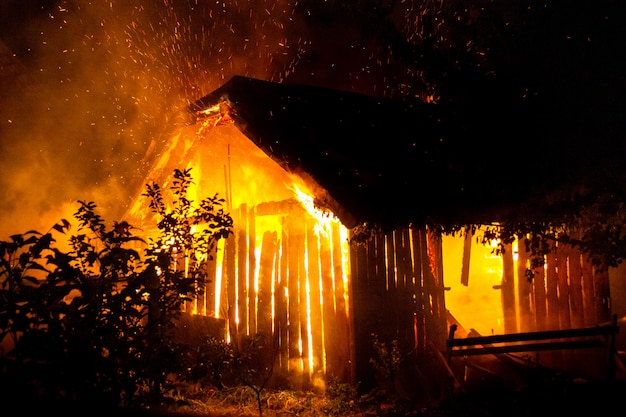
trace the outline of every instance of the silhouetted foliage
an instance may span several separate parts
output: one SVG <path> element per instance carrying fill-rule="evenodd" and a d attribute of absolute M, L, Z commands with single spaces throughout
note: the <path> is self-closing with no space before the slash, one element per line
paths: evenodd
<path fill-rule="evenodd" d="M 196 208 L 185 196 L 192 179 L 189 170 L 176 170 L 171 190 L 174 197 L 171 208 L 166 205 L 160 188 L 155 184 L 147 185 L 146 195 L 151 199 L 150 207 L 159 218 L 157 235 L 147 242 L 132 233 L 134 228 L 125 222 L 115 223 L 110 229 L 96 212 L 96 203 L 81 201 L 75 216 L 78 221 L 78 233 L 69 237 L 69 250 L 62 250 L 56 239 L 70 231 L 70 222 L 62 220 L 44 234 L 32 231 L 10 237 L 9 241 L 0 242 L 0 324 L 2 392 L 8 398 L 41 401 L 93 402 L 118 406 L 159 403 L 167 386 L 167 375 L 184 373 L 188 364 L 186 347 L 174 338 L 175 325 L 183 304 L 204 291 L 207 255 L 218 239 L 227 238 L 231 232 L 232 218 L 220 208 L 224 201 L 216 196 L 202 200 Z M 183 258 L 188 258 L 188 272 L 177 267 Z"/>

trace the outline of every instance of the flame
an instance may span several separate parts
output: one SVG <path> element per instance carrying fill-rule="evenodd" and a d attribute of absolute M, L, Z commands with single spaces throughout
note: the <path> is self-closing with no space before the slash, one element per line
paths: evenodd
<path fill-rule="evenodd" d="M 206 294 L 185 306 L 188 312 L 226 321 L 224 340 L 229 340 L 237 334 L 251 335 L 263 331 L 281 334 L 281 341 L 290 352 L 282 365 L 288 372 L 295 371 L 311 377 L 327 372 L 326 343 L 332 343 L 327 334 L 335 326 L 337 316 L 349 317 L 349 256 L 348 231 L 331 211 L 319 204 L 319 187 L 297 175 L 286 171 L 257 147 L 232 124 L 216 125 L 214 117 L 219 114 L 223 115 L 223 108 L 217 106 L 207 110 L 201 128 L 187 127 L 178 132 L 170 149 L 155 166 L 155 181 L 166 174 L 174 161 L 186 160 L 194 181 L 189 188 L 187 198 L 197 205 L 202 198 L 217 194 L 226 200 L 224 208 L 234 217 L 234 234 L 226 240 L 220 240 L 214 253 L 206 254 L 209 264 Z M 131 211 L 131 215 L 144 220 L 150 219 L 138 209 L 142 205 L 139 201 Z M 290 264 L 292 256 L 298 258 L 297 264 Z M 182 267 L 189 268 L 186 260 Z M 348 328 L 340 332 L 347 335 Z"/>
<path fill-rule="evenodd" d="M 487 245 L 472 242 L 469 285 L 465 286 L 460 283 L 461 269 L 461 263 L 464 237 L 460 236 L 443 236 L 443 255 L 446 286 L 450 288 L 446 295 L 446 306 L 459 322 L 467 329 L 473 328 L 483 335 L 500 334 L 504 332 L 503 325 L 503 316 L 500 290 L 496 289 L 502 280 L 503 267 L 501 257 L 493 253 L 493 249 L 497 246 L 498 242 L 494 240 Z"/>
<path fill-rule="evenodd" d="M 218 256 L 224 253 L 225 240 L 219 240 L 217 243 L 216 270 L 215 279 L 216 279 L 215 286 L 215 297 L 214 304 L 216 307 L 214 313 L 215 318 L 220 318 L 220 309 L 217 307 L 221 306 L 223 290 L 223 284 L 222 280 L 223 274 L 223 266 L 224 260 L 223 256 Z"/>

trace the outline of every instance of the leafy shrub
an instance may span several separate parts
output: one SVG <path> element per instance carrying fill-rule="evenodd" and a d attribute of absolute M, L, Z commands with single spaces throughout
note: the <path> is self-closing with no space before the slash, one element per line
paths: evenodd
<path fill-rule="evenodd" d="M 175 170 L 172 187 L 173 201 L 169 210 L 158 184 L 147 185 L 145 196 L 150 199 L 150 208 L 159 218 L 157 235 L 147 242 L 133 234 L 134 227 L 125 222 L 114 222 L 110 229 L 98 214 L 94 203 L 81 201 L 75 216 L 78 222 L 78 234 L 68 237 L 69 250 L 62 250 L 55 237 L 68 234 L 71 224 L 63 219 L 45 234 L 30 231 L 0 242 L 0 347 L 1 389 L 6 398 L 43 401 L 93 402 L 122 405 L 161 401 L 168 374 L 182 373 L 187 365 L 185 347 L 174 338 L 174 327 L 183 303 L 204 292 L 206 255 L 219 239 L 229 237 L 233 219 L 220 208 L 224 201 L 216 196 L 202 200 L 196 208 L 185 196 L 192 180 L 189 170 Z M 188 272 L 176 268 L 176 262 L 182 255 L 188 259 Z M 139 245 L 144 247 L 143 253 L 133 248 Z"/>

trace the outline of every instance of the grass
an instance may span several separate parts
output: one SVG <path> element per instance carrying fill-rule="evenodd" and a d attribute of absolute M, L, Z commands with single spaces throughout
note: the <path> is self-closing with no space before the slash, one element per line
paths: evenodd
<path fill-rule="evenodd" d="M 297 392 L 289 390 L 264 390 L 262 394 L 262 417 L 285 417 L 289 416 L 310 417 L 376 416 L 380 415 L 399 416 L 417 415 L 415 413 L 399 412 L 406 405 L 389 401 L 381 393 L 358 396 L 352 388 L 346 389 L 332 390 L 332 394 L 319 394 L 311 392 Z M 255 394 L 250 388 L 242 386 L 220 390 L 198 390 L 194 392 L 179 392 L 169 398 L 159 410 L 151 410 L 155 415 L 168 416 L 239 417 L 260 417 Z"/>

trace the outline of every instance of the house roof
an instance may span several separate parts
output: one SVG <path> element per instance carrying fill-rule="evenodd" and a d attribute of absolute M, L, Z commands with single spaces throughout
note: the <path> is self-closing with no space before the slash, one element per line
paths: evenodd
<path fill-rule="evenodd" d="M 311 86 L 269 82 L 237 75 L 221 87 L 191 104 L 189 109 L 195 121 L 221 104 L 221 112 L 227 112 L 239 129 L 268 155 L 291 172 L 304 173 L 314 180 L 345 210 L 342 220 L 349 228 L 362 221 L 392 227 L 409 224 L 474 224 L 500 221 L 534 195 L 541 195 L 571 176 L 572 159 L 567 147 L 561 164 L 554 164 L 554 154 L 561 151 L 562 144 L 554 139 L 555 126 L 529 122 L 538 116 L 527 108 L 498 108 L 498 102 L 488 111 L 470 105 L 461 110 L 434 104 L 412 103 Z"/>

